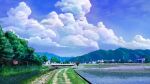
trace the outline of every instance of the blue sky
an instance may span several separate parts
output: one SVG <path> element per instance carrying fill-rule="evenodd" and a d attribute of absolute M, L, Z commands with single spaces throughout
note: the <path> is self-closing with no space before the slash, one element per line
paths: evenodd
<path fill-rule="evenodd" d="M 119 47 L 123 47 L 137 49 L 137 48 L 144 49 L 150 48 L 149 46 L 150 40 L 149 41 L 150 35 L 149 27 L 150 18 L 149 20 L 150 14 L 150 0 L 98 0 L 87 0 L 84 2 L 86 3 L 82 2 L 83 4 L 79 4 L 78 0 L 77 1 L 73 0 L 72 1 L 74 4 L 69 7 L 63 4 L 65 3 L 70 4 L 69 0 L 17 0 L 0 0 L 0 3 L 2 3 L 0 7 L 0 18 L 6 18 L 10 20 L 9 16 L 8 15 L 8 11 L 10 11 L 10 8 L 16 8 L 20 2 L 24 2 L 30 9 L 32 13 L 26 16 L 29 16 L 25 19 L 32 19 L 36 20 L 41 24 L 40 22 L 48 17 L 46 16 L 55 10 L 56 14 L 60 17 L 60 14 L 71 13 L 70 17 L 71 17 L 75 18 L 76 22 L 75 24 L 79 22 L 77 21 L 82 18 L 86 18 L 88 22 L 88 26 L 89 28 L 90 24 L 95 25 L 92 27 L 97 27 L 97 23 L 101 22 L 103 23 L 99 26 L 105 26 L 105 28 L 103 29 L 97 30 L 101 32 L 95 32 L 94 30 L 94 35 L 101 33 L 103 33 L 98 36 L 101 40 L 102 37 L 102 41 L 100 40 L 92 41 L 88 38 L 89 42 L 92 46 L 84 47 L 80 45 L 74 44 L 74 46 L 71 46 L 67 44 L 61 43 L 59 43 L 63 41 L 69 43 L 73 42 L 69 40 L 69 42 L 68 41 L 69 36 L 68 38 L 67 36 L 67 42 L 61 39 L 61 41 L 58 40 L 58 36 L 57 38 L 49 38 L 53 41 L 60 44 L 62 48 L 55 47 L 50 49 L 50 50 L 55 52 L 55 54 L 71 55 L 75 53 L 71 53 L 70 52 L 72 51 L 73 52 L 80 53 L 76 55 L 84 54 L 98 49 L 111 49 Z M 69 48 L 64 48 L 64 46 L 71 48 L 69 52 L 69 54 L 65 54 L 57 51 L 64 49 L 68 49 Z M 4 30 L 7 29 L 5 30 L 12 29 L 4 24 L 6 24 L 5 20 L 1 20 L 1 25 L 4 26 Z M 19 35 L 29 40 L 29 39 L 34 36 L 26 35 L 28 34 L 21 35 L 14 29 L 15 32 Z M 57 36 L 62 35 L 58 31 L 52 29 L 56 35 Z M 65 31 L 63 31 L 62 39 L 66 37 Z M 16 23 L 11 24 L 7 23 L 11 26 L 16 27 Z M 77 38 L 75 39 L 78 39 L 82 37 L 82 36 L 76 36 Z M 31 46 L 36 47 L 33 42 L 32 44 L 31 42 Z M 55 5 L 58 1 L 62 4 L 57 4 L 58 6 Z M 61 20 L 63 23 L 63 25 L 67 24 L 65 22 Z M 44 50 L 39 50 L 39 48 L 35 49 L 38 51 L 42 51 Z M 81 53 L 85 50 L 89 51 L 87 52 Z M 134 46 L 130 47 L 129 46 L 133 44 L 135 44 Z M 94 49 L 89 49 L 92 47 L 93 48 L 94 45 Z M 68 53 L 67 50 L 63 52 Z M 16 11 L 20 10 L 19 8 L 18 10 L 14 10 Z M 46 26 L 42 24 L 42 26 L 44 26 L 45 27 Z M 72 23 L 68 24 L 70 25 L 71 24 L 72 26 Z M 65 27 L 67 26 L 63 26 L 63 28 Z M 92 33 L 93 35 L 93 31 L 92 29 Z M 14 13 L 13 11 L 12 16 Z M 24 26 L 20 26 L 23 27 L 24 29 Z M 86 37 L 84 34 L 83 36 Z M 92 44 L 95 43 L 96 41 L 96 44 Z M 86 8 L 83 7 L 85 6 Z M 89 30 L 88 33 L 89 35 Z M 48 37 L 43 37 L 46 38 Z M 139 45 L 141 46 L 136 46 Z"/>
<path fill-rule="evenodd" d="M 133 35 L 139 34 L 144 35 L 142 36 L 149 38 L 150 36 L 149 29 L 150 25 L 149 27 L 150 18 L 149 20 L 150 14 L 150 1 L 148 0 L 116 0 L 91 0 L 93 5 L 93 6 L 90 13 L 87 15 L 88 17 L 89 22 L 95 23 L 101 20 L 102 21 L 109 27 L 113 29 L 117 34 L 123 36 L 125 39 L 130 40 L 135 36 Z M 97 1 L 98 1 L 100 2 L 98 3 Z"/>
<path fill-rule="evenodd" d="M 149 38 L 150 36 L 149 29 L 150 25 L 149 27 L 150 18 L 149 20 L 150 14 L 150 1 L 148 0 L 114 0 L 91 0 L 92 5 L 91 12 L 87 14 L 87 17 L 88 21 L 94 24 L 95 24 L 100 21 L 103 21 L 106 25 L 114 30 L 116 34 L 122 36 L 127 40 L 131 40 L 134 35 L 139 34 L 144 35 L 142 36 Z M 58 0 L 35 0 L 21 0 L 23 1 L 24 1 L 30 6 L 33 11 L 31 17 L 33 17 L 39 19 L 43 17 L 49 13 L 49 12 L 54 11 L 60 12 L 60 9 L 56 8 L 54 5 Z M 13 7 L 17 6 L 20 1 L 20 0 L 0 0 L 0 3 L 2 3 L 0 9 L 0 17 L 6 16 L 7 11 L 12 7 Z"/>

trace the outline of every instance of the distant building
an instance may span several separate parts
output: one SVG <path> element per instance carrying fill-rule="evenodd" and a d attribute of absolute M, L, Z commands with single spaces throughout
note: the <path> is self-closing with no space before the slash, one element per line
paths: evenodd
<path fill-rule="evenodd" d="M 130 58 L 128 61 L 128 63 L 132 63 L 133 62 Z"/>
<path fill-rule="evenodd" d="M 51 63 L 49 59 L 46 63 L 45 61 L 45 65 L 49 65 Z"/>
<path fill-rule="evenodd" d="M 92 61 L 92 64 L 96 64 L 96 61 Z"/>
<path fill-rule="evenodd" d="M 140 58 L 136 60 L 138 61 L 136 62 L 140 63 L 144 63 L 145 62 L 145 58 Z"/>
<path fill-rule="evenodd" d="M 103 58 L 102 60 L 99 60 L 99 63 L 104 63 L 104 62 Z"/>

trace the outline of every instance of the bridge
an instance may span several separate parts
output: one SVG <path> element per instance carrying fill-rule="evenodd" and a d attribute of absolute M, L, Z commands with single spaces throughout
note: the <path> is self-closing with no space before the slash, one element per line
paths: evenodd
<path fill-rule="evenodd" d="M 75 64 L 50 64 L 50 65 L 55 67 L 60 66 L 75 66 Z"/>

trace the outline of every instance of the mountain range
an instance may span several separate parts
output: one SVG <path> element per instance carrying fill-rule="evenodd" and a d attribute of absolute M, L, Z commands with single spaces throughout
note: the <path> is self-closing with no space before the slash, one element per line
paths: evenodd
<path fill-rule="evenodd" d="M 51 53 L 45 52 L 37 52 L 35 53 L 41 56 L 43 55 L 47 56 L 48 60 L 49 60 L 53 57 L 55 57 L 61 61 L 59 62 L 65 62 L 71 59 L 72 58 L 74 57 L 67 57 L 69 56 L 64 57 L 56 55 Z"/>
<path fill-rule="evenodd" d="M 51 57 L 56 57 L 62 62 L 75 62 L 86 63 L 94 61 L 103 60 L 111 60 L 118 61 L 122 60 L 120 61 L 125 62 L 131 61 L 132 62 L 137 62 L 138 58 L 139 59 L 145 58 L 147 62 L 150 62 L 150 50 L 146 50 L 136 49 L 135 50 L 123 48 L 119 48 L 115 50 L 99 50 L 92 52 L 89 53 L 81 56 L 71 57 L 64 57 L 49 53 L 45 52 L 37 52 L 38 55 L 46 55 L 50 61 Z"/>
<path fill-rule="evenodd" d="M 71 58 L 69 61 L 72 62 L 79 62 L 83 63 L 87 62 L 87 63 L 89 62 L 101 60 L 112 60 L 116 61 L 129 62 L 129 61 L 132 62 L 137 62 L 138 59 L 142 59 L 144 58 L 146 62 L 149 62 L 150 60 L 150 50 L 145 50 L 137 49 L 135 50 L 123 48 L 119 48 L 115 50 L 98 50 L 84 55 Z"/>

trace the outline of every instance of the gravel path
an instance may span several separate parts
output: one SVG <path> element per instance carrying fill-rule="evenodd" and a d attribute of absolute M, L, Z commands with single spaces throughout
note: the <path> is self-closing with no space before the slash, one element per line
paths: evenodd
<path fill-rule="evenodd" d="M 58 83 L 58 78 L 59 74 L 64 70 L 62 69 L 60 69 L 55 75 L 53 79 L 52 84 L 58 84 L 57 81 Z"/>
<path fill-rule="evenodd" d="M 63 74 L 65 80 L 65 84 L 71 84 L 70 79 L 69 80 L 66 73 L 68 69 L 69 68 L 66 68 L 64 73 Z"/>
<path fill-rule="evenodd" d="M 70 68 L 63 68 L 65 69 L 60 69 L 52 71 L 50 71 L 50 72 L 43 75 L 35 79 L 31 84 L 47 84 L 48 80 L 52 80 L 52 84 L 71 84 L 70 80 L 67 75 L 66 72 L 67 74 L 67 70 Z"/>
<path fill-rule="evenodd" d="M 66 69 L 60 69 L 55 75 L 53 79 L 52 84 L 71 84 L 70 80 L 67 75 L 66 73 L 68 69 L 69 68 L 64 68 Z"/>
<path fill-rule="evenodd" d="M 52 77 L 56 72 L 58 70 L 53 70 L 55 71 L 50 71 L 50 72 L 43 75 L 39 77 L 32 82 L 30 83 L 33 84 L 46 84 L 51 77 L 52 79 Z"/>

